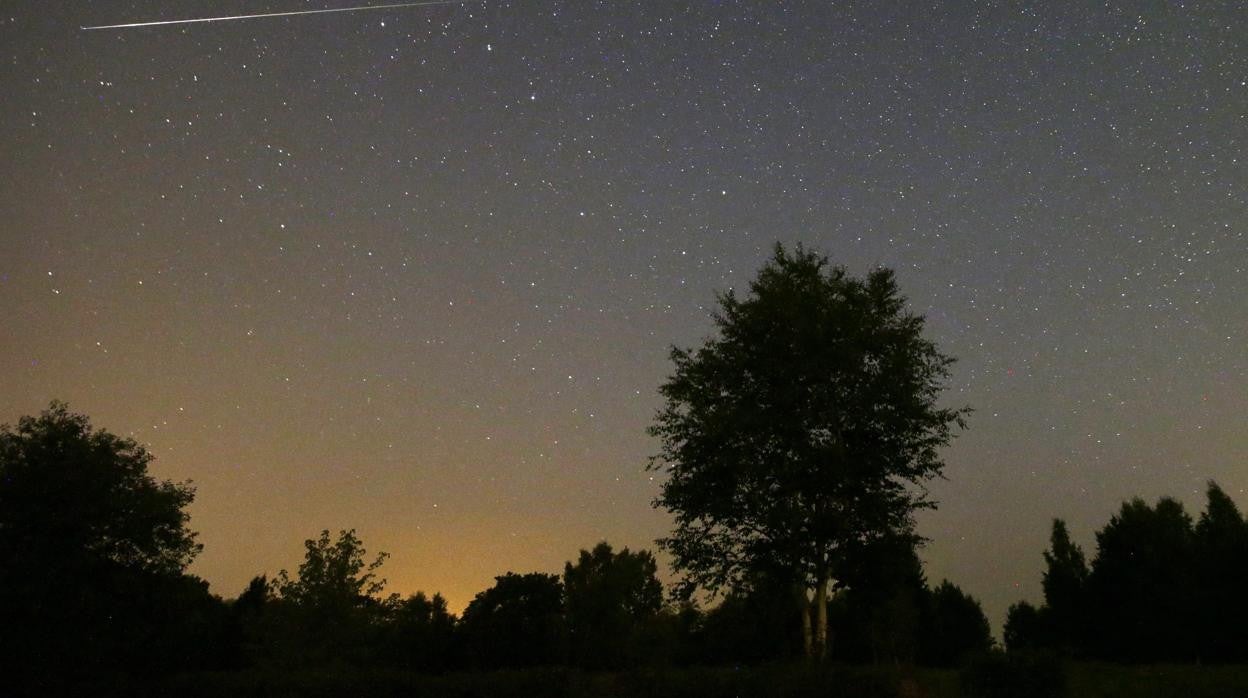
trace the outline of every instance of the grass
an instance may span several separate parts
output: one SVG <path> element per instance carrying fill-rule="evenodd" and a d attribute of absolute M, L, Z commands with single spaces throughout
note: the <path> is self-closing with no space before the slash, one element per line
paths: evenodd
<path fill-rule="evenodd" d="M 1094 663 L 1078 663 L 1068 666 L 1069 698 L 1243 698 L 1248 695 L 1248 665 L 1153 665 L 1129 666 Z"/>
<path fill-rule="evenodd" d="M 728 667 L 644 670 L 619 673 L 587 673 L 563 668 L 432 676 L 390 670 L 350 669 L 314 671 L 261 671 L 202 673 L 174 677 L 152 685 L 91 687 L 91 695 L 116 696 L 174 695 L 189 698 L 365 698 L 751 698 L 961 698 L 958 671 L 915 668 L 841 666 L 821 668 L 787 664 L 739 668 Z M 1067 664 L 1067 698 L 1242 698 L 1248 695 L 1248 666 L 1147 665 L 1129 666 L 1094 663 Z"/>
<path fill-rule="evenodd" d="M 368 669 L 281 671 L 208 672 L 177 676 L 145 685 L 89 686 L 91 696 L 122 696 L 169 695 L 187 698 L 366 698 L 613 698 L 804 698 L 895 698 L 900 695 L 928 698 L 956 698 L 956 675 L 952 672 L 912 671 L 875 667 L 811 667 L 799 664 L 779 664 L 763 666 L 641 670 L 615 673 L 590 673 L 566 669 L 541 669 L 432 676 L 399 671 Z M 898 691 L 904 681 L 908 687 L 922 687 L 918 693 Z M 940 689 L 926 690 L 929 685 Z"/>

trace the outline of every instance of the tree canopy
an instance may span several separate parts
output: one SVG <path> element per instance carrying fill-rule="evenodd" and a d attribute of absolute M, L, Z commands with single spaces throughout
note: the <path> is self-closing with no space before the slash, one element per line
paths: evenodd
<path fill-rule="evenodd" d="M 854 551 L 890 536 L 913 539 L 913 511 L 932 505 L 920 484 L 942 472 L 939 449 L 951 440 L 954 426 L 963 426 L 967 409 L 942 408 L 937 403 L 954 361 L 923 336 L 924 318 L 908 311 L 891 270 L 879 267 L 860 280 L 822 256 L 799 247 L 791 253 L 779 245 L 741 299 L 732 290 L 718 295 L 717 334 L 695 349 L 672 348 L 671 359 L 676 369 L 659 391 L 665 401 L 649 431 L 662 444 L 650 467 L 667 475 L 656 503 L 674 513 L 674 534 L 659 541 L 684 575 L 685 590 L 731 588 L 753 571 L 781 577 L 814 596 L 804 621 L 815 626 L 809 652 L 821 655 L 826 644 L 826 593 Z"/>
<path fill-rule="evenodd" d="M 1101 622 L 1096 623 L 1098 654 L 1111 659 L 1160 660 L 1170 658 L 1188 660 L 1196 657 L 1196 645 L 1191 610 L 1195 556 L 1191 518 L 1177 500 L 1163 496 L 1153 508 L 1138 497 L 1123 504 L 1121 509 L 1096 536 L 1098 550 L 1090 571 L 1088 585 L 1089 603 L 1096 607 Z M 1167 657 L 1168 648 L 1186 647 L 1183 657 Z"/>
<path fill-rule="evenodd" d="M 1044 554 L 1046 568 L 1042 582 L 1046 605 L 1056 636 L 1073 638 L 1082 635 L 1086 617 L 1085 594 L 1089 572 L 1082 549 L 1071 541 L 1065 522 L 1060 519 L 1055 519 L 1052 527 L 1050 547 Z"/>
<path fill-rule="evenodd" d="M 353 529 L 340 531 L 335 541 L 325 529 L 318 538 L 305 540 L 305 558 L 294 577 L 282 569 L 273 585 L 279 604 L 279 613 L 272 620 L 270 631 L 285 635 L 284 644 L 289 651 L 281 660 L 299 662 L 321 659 L 359 659 L 360 653 L 366 651 L 383 618 L 398 604 L 398 596 L 380 597 L 387 582 L 376 573 L 388 556 L 383 551 L 371 563 L 366 561 L 366 549 Z"/>
<path fill-rule="evenodd" d="M 1064 522 L 1055 520 L 1049 550 L 1045 551 L 1044 604 L 1038 608 L 1022 602 L 1010 608 L 1004 635 L 1009 648 L 1049 648 L 1074 656 L 1132 662 L 1169 661 L 1244 661 L 1248 656 L 1242 637 L 1248 609 L 1243 592 L 1248 580 L 1248 525 L 1233 501 L 1215 482 L 1207 484 L 1207 507 L 1195 523 L 1178 500 L 1164 496 L 1153 506 L 1138 498 L 1124 502 L 1118 511 L 1096 535 L 1097 552 L 1087 567 L 1082 552 L 1070 539 Z"/>
<path fill-rule="evenodd" d="M 25 568 L 37 564 L 89 564 L 106 562 L 130 569 L 161 573 L 181 573 L 202 549 L 188 527 L 189 517 L 185 510 L 195 496 L 191 484 L 157 480 L 147 472 L 153 456 L 133 439 L 122 438 L 103 430 L 93 430 L 87 416 L 70 412 L 65 402 L 54 402 L 37 417 L 23 416 L 15 428 L 0 425 L 0 559 L 21 559 Z"/>
<path fill-rule="evenodd" d="M 93 427 L 86 416 L 71 412 L 65 403 L 54 402 L 38 416 L 23 416 L 15 427 L 0 425 L 0 668 L 9 677 L 24 674 L 43 680 L 93 672 L 143 672 L 163 667 L 176 656 L 185 665 L 196 654 L 201 632 L 218 621 L 206 583 L 183 572 L 200 550 L 185 510 L 195 495 L 190 484 L 155 479 L 147 470 L 153 456 L 137 442 Z M 65 657 L 75 658 L 71 665 L 51 667 Z"/>
<path fill-rule="evenodd" d="M 510 668 L 560 664 L 566 655 L 566 626 L 564 620 L 563 588 L 558 576 L 541 573 L 518 574 L 510 572 L 497 578 L 494 586 L 477 594 L 464 611 L 460 626 L 469 663 L 477 667 Z"/>
<path fill-rule="evenodd" d="M 353 529 L 340 531 L 337 540 L 331 540 L 329 530 L 323 530 L 318 538 L 305 540 L 305 560 L 299 565 L 297 577 L 291 577 L 286 570 L 281 570 L 276 581 L 276 590 L 282 599 L 301 605 L 313 607 L 356 606 L 381 593 L 387 581 L 378 577 L 376 572 L 388 557 L 388 553 L 379 553 L 371 563 L 365 563 L 366 550 Z"/>
<path fill-rule="evenodd" d="M 581 550 L 576 563 L 568 562 L 565 566 L 563 580 L 570 644 L 576 663 L 589 668 L 617 668 L 637 654 L 636 640 L 644 622 L 658 613 L 662 605 L 663 587 L 656 577 L 657 563 L 649 551 L 632 552 L 626 547 L 617 554 L 607 542 L 601 542 L 590 551 Z"/>

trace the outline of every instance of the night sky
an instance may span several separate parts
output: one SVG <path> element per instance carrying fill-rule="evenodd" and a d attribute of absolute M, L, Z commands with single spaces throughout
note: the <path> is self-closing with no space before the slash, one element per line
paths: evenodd
<path fill-rule="evenodd" d="M 977 409 L 946 455 L 946 480 L 931 485 L 940 510 L 920 517 L 929 580 L 950 579 L 983 601 L 997 630 L 1009 602 L 1037 598 L 1050 519 L 1063 516 L 1084 548 L 1125 497 L 1174 495 L 1199 512 L 1208 478 L 1248 507 L 1248 17 L 1238 3 L 1003 3 L 555 1 L 489 2 L 90 32 L 80 26 L 350 6 L 348 2 L 67 2 L 11 4 L 0 18 L 0 421 L 12 423 L 59 397 L 103 427 L 149 444 L 157 477 L 195 481 L 192 523 L 206 549 L 190 570 L 232 598 L 254 574 L 298 566 L 305 537 L 354 526 L 369 549 L 393 554 L 384 570 L 395 592 L 442 591 L 456 610 L 505 571 L 552 571 L 600 539 L 636 549 L 667 533 L 671 519 L 649 506 L 659 487 L 644 465 L 659 445 L 647 436 L 672 344 L 692 346 L 711 334 L 714 291 L 746 285 L 778 241 L 811 245 L 856 274 L 887 264 L 943 351 L 959 358 L 945 401 Z"/>

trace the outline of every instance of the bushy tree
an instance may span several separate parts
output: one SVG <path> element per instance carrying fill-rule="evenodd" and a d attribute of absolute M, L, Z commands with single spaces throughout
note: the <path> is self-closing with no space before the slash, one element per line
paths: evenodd
<path fill-rule="evenodd" d="M 827 594 L 855 551 L 884 537 L 912 536 L 914 510 L 932 505 L 918 485 L 942 471 L 939 449 L 948 443 L 968 410 L 937 407 L 952 361 L 923 336 L 924 318 L 907 311 L 891 270 L 879 268 L 860 280 L 801 247 L 791 254 L 779 245 L 741 300 L 731 291 L 718 296 L 717 335 L 695 350 L 672 349 L 675 372 L 660 389 L 665 402 L 649 431 L 662 445 L 650 466 L 667 474 L 656 504 L 674 513 L 676 529 L 660 543 L 685 576 L 685 588 L 731 589 L 752 572 L 785 579 L 810 599 L 802 614 L 809 656 L 824 656 L 827 645 Z"/>
<path fill-rule="evenodd" d="M 1048 647 L 1050 643 L 1048 636 L 1047 626 L 1040 609 L 1025 601 L 1020 601 L 1009 607 L 1003 630 L 1003 638 L 1006 649 L 1011 652 L 1030 651 Z"/>
<path fill-rule="evenodd" d="M 202 548 L 188 527 L 189 517 L 185 510 L 195 496 L 190 484 L 155 479 L 147 471 L 153 457 L 140 443 L 102 430 L 93 430 L 87 416 L 70 412 L 66 403 L 55 402 L 38 417 L 21 417 L 16 428 L 0 424 L 0 557 L 6 562 L 20 561 L 26 570 L 35 565 L 66 568 L 106 564 L 131 570 L 163 574 L 181 574 Z"/>
<path fill-rule="evenodd" d="M 258 575 L 250 580 L 247 586 L 229 606 L 231 616 L 229 636 L 227 643 L 230 659 L 228 663 L 235 668 L 255 664 L 263 655 L 263 644 L 267 614 L 274 600 L 272 586 L 266 575 Z"/>
<path fill-rule="evenodd" d="M 1086 643 L 1087 629 L 1086 587 L 1089 573 L 1082 550 L 1071 541 L 1065 522 L 1060 519 L 1054 519 L 1052 527 L 1049 549 L 1044 552 L 1046 567 L 1042 581 L 1046 609 L 1044 622 L 1049 626 L 1047 635 L 1066 652 L 1077 652 L 1079 647 Z"/>
<path fill-rule="evenodd" d="M 924 621 L 922 659 L 925 664 L 948 667 L 957 665 L 965 656 L 989 650 L 993 645 L 990 626 L 979 602 L 946 579 L 938 586 L 930 591 L 927 602 L 927 615 Z"/>
<path fill-rule="evenodd" d="M 311 608 L 336 609 L 371 605 L 370 601 L 384 590 L 386 580 L 378 577 L 377 572 L 389 554 L 382 552 L 370 563 L 365 561 L 366 551 L 353 529 L 340 531 L 337 540 L 331 540 L 329 530 L 323 530 L 318 538 L 305 540 L 305 558 L 298 568 L 297 575 L 293 577 L 284 569 L 280 571 L 275 583 L 276 594 L 284 601 Z"/>
<path fill-rule="evenodd" d="M 591 669 L 620 668 L 638 662 L 642 650 L 638 642 L 644 626 L 661 610 L 663 588 L 657 577 L 657 564 L 652 554 L 644 550 L 633 553 L 627 547 L 616 554 L 607 542 L 599 542 L 592 551 L 581 550 L 576 563 L 566 562 L 563 578 L 565 605 L 572 659 L 577 665 Z"/>
<path fill-rule="evenodd" d="M 1248 659 L 1248 644 L 1245 640 L 1245 630 L 1248 626 L 1248 535 L 1248 524 L 1231 498 L 1213 481 L 1207 486 L 1207 506 L 1195 526 L 1197 597 L 1199 601 L 1195 621 L 1201 660 L 1240 663 Z"/>
<path fill-rule="evenodd" d="M 1104 658 L 1128 661 L 1184 661 L 1196 658 L 1196 646 L 1192 615 L 1194 558 L 1192 521 L 1179 501 L 1165 497 L 1154 508 L 1137 498 L 1123 504 L 1121 509 L 1096 536 L 1098 549 L 1089 578 L 1089 601 L 1095 609 L 1097 653 Z"/>
<path fill-rule="evenodd" d="M 431 598 L 423 592 L 419 592 L 397 603 L 389 619 L 385 644 L 389 661 L 399 666 L 424 672 L 441 672 L 450 668 L 453 656 L 456 617 L 449 611 L 446 600 L 442 595 L 435 593 Z"/>
<path fill-rule="evenodd" d="M 496 578 L 495 586 L 477 594 L 464 611 L 459 627 L 466 661 L 469 666 L 480 669 L 515 668 L 563 664 L 566 660 L 567 652 L 562 583 L 557 576 L 543 573 L 518 574 L 510 572 Z"/>
<path fill-rule="evenodd" d="M 792 587 L 782 581 L 758 573 L 748 577 L 738 586 L 725 594 L 719 604 L 706 611 L 700 625 L 700 632 L 695 635 L 699 661 L 715 664 L 746 664 L 789 659 L 801 656 L 803 649 L 799 623 L 804 604 L 794 596 Z"/>
<path fill-rule="evenodd" d="M 1133 662 L 1178 661 L 1242 661 L 1248 658 L 1248 646 L 1242 641 L 1242 629 L 1248 622 L 1248 600 L 1242 592 L 1248 585 L 1248 526 L 1236 505 L 1216 483 L 1208 483 L 1206 509 L 1195 524 L 1178 501 L 1163 496 L 1154 507 L 1137 498 L 1126 502 L 1096 535 L 1097 553 L 1090 567 L 1085 565 L 1082 551 L 1071 542 L 1063 521 L 1055 520 L 1049 549 L 1045 553 L 1046 569 L 1044 577 L 1045 604 L 1037 609 L 1023 602 L 1011 608 L 1005 629 L 1006 644 L 1011 650 L 1043 648 L 1080 653 L 1094 658 Z"/>
<path fill-rule="evenodd" d="M 397 601 L 397 596 L 381 598 L 386 582 L 376 573 L 389 555 L 380 552 L 372 562 L 366 562 L 366 550 L 353 529 L 341 531 L 335 541 L 325 529 L 318 538 L 305 540 L 305 558 L 294 577 L 282 569 L 273 586 L 278 603 L 271 627 L 275 633 L 276 658 L 285 662 L 318 664 L 339 662 L 356 663 L 367 661 L 380 625 Z"/>
<path fill-rule="evenodd" d="M 832 605 L 841 630 L 833 656 L 840 660 L 882 662 L 913 662 L 936 666 L 954 666 L 965 655 L 992 647 L 990 626 L 979 602 L 948 580 L 933 588 L 928 585 L 916 548 L 902 540 L 890 540 L 875 545 L 856 556 Z"/>
<path fill-rule="evenodd" d="M 838 590 L 832 604 L 831 615 L 840 631 L 833 648 L 833 658 L 857 662 L 913 662 L 919 650 L 921 627 L 926 608 L 926 580 L 914 545 L 906 537 L 894 537 L 878 541 L 859 550 L 846 564 L 838 581 Z"/>
<path fill-rule="evenodd" d="M 221 602 L 209 595 L 203 581 L 183 575 L 185 569 L 200 550 L 185 510 L 195 496 L 191 485 L 156 479 L 147 471 L 153 456 L 136 441 L 92 428 L 88 417 L 70 412 L 66 403 L 54 402 L 37 417 L 23 416 L 15 427 L 0 425 L 0 661 L 9 667 L 8 679 L 21 675 L 64 677 L 79 673 L 159 671 L 204 664 L 206 660 L 186 651 L 168 654 L 174 648 L 188 649 L 190 634 L 215 632 L 220 620 Z"/>

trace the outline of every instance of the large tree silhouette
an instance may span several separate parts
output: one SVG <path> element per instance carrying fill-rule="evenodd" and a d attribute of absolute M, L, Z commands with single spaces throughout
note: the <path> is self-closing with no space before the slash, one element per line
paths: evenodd
<path fill-rule="evenodd" d="M 190 485 L 154 479 L 147 471 L 153 456 L 135 441 L 93 428 L 86 416 L 70 412 L 66 403 L 54 402 L 37 417 L 21 417 L 16 427 L 0 426 L 0 660 L 17 670 L 52 676 L 82 672 L 143 671 L 172 661 L 167 652 L 186 643 L 186 634 L 213 625 L 218 608 L 202 581 L 184 576 L 183 571 L 200 550 L 185 510 L 195 495 Z"/>
<path fill-rule="evenodd" d="M 786 579 L 810 599 L 803 612 L 807 655 L 824 656 L 827 645 L 827 597 L 829 586 L 854 550 L 889 536 L 912 537 L 912 512 L 931 505 L 919 484 L 941 473 L 940 447 L 946 445 L 968 410 L 937 407 L 952 361 L 923 336 L 924 319 L 907 311 L 891 270 L 878 268 L 860 280 L 799 246 L 792 254 L 779 245 L 742 300 L 731 291 L 718 296 L 717 335 L 695 350 L 672 349 L 675 372 L 659 390 L 666 401 L 649 432 L 661 440 L 661 450 L 649 466 L 668 474 L 656 503 L 676 515 L 675 532 L 659 542 L 685 576 L 685 591 L 700 587 L 716 590 L 735 585 L 750 571 Z"/>
<path fill-rule="evenodd" d="M 190 517 L 184 510 L 193 500 L 194 490 L 189 484 L 155 480 L 146 470 L 153 457 L 138 442 L 92 428 L 87 416 L 71 413 L 65 403 L 55 402 L 38 417 L 22 416 L 15 430 L 7 425 L 0 426 L 0 554 L 6 561 L 20 559 L 25 567 L 35 564 L 93 564 L 105 562 L 127 568 L 159 573 L 181 573 L 201 549 L 187 525 Z"/>
<path fill-rule="evenodd" d="M 1123 504 L 1120 510 L 1096 536 L 1098 549 L 1089 577 L 1089 602 L 1094 606 L 1098 653 L 1108 659 L 1131 661 L 1190 660 L 1196 658 L 1197 639 L 1194 634 L 1193 603 L 1196 599 L 1192 520 L 1179 501 L 1163 496 L 1154 508 L 1137 498 Z"/>
<path fill-rule="evenodd" d="M 1195 526 L 1195 541 L 1198 560 L 1195 572 L 1198 582 L 1200 602 L 1196 619 L 1202 658 L 1213 661 L 1243 661 L 1248 658 L 1248 644 L 1243 640 L 1248 623 L 1248 600 L 1244 597 L 1248 586 L 1248 524 L 1233 501 L 1215 482 L 1209 482 L 1207 489 L 1207 507 Z"/>

